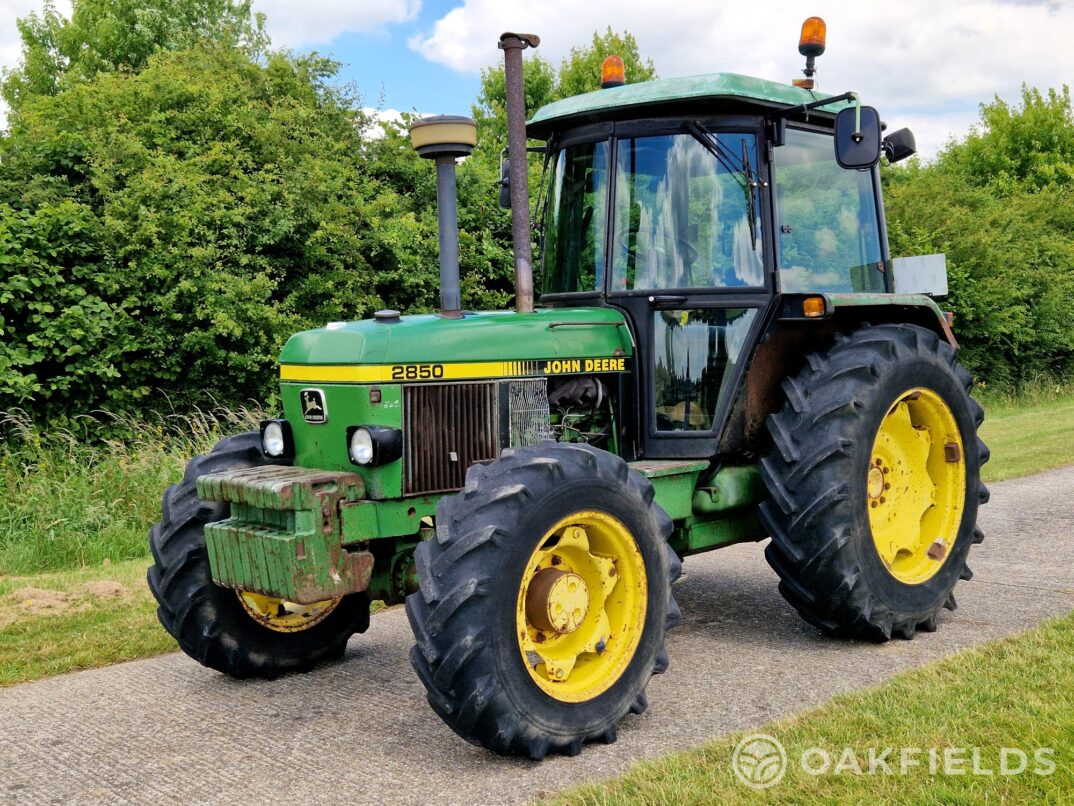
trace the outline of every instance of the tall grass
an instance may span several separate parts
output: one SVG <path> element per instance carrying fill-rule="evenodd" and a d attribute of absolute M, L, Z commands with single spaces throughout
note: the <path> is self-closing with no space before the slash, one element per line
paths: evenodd
<path fill-rule="evenodd" d="M 1074 380 L 1064 380 L 1041 376 L 1029 381 L 1019 387 L 993 386 L 980 381 L 974 384 L 973 396 L 985 408 L 986 420 L 991 417 L 998 418 L 1021 413 L 1028 410 L 1049 408 L 1059 404 L 1074 402 Z"/>
<path fill-rule="evenodd" d="M 77 434 L 65 430 L 42 432 L 23 411 L 0 414 L 0 574 L 28 574 L 139 558 L 147 555 L 147 528 L 159 518 L 161 496 L 166 487 L 180 478 L 187 459 L 210 449 L 222 436 L 254 429 L 265 414 L 255 409 L 221 410 L 183 415 L 160 416 L 150 420 L 104 415 L 82 421 Z"/>

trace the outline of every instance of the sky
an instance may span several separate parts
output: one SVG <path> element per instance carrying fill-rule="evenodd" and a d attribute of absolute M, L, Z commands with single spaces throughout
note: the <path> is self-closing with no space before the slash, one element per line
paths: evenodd
<path fill-rule="evenodd" d="M 877 107 L 890 128 L 911 127 L 922 155 L 933 156 L 952 135 L 963 135 L 978 118 L 980 104 L 997 96 L 1016 102 L 1022 82 L 1042 88 L 1058 87 L 1074 78 L 1074 0 L 905 0 L 890 2 L 816 0 L 806 3 L 777 0 L 729 3 L 695 0 L 655 3 L 649 0 L 343 0 L 254 0 L 254 8 L 265 13 L 274 45 L 301 51 L 315 50 L 343 62 L 342 79 L 358 84 L 365 105 L 391 115 L 394 110 L 467 115 L 478 90 L 481 69 L 503 58 L 495 44 L 504 30 L 538 33 L 543 41 L 537 52 L 556 64 L 572 47 L 588 44 L 594 31 L 607 28 L 634 33 L 643 55 L 652 59 L 660 77 L 731 71 L 787 82 L 801 75 L 803 60 L 796 50 L 802 19 L 815 13 L 827 20 L 827 52 L 818 59 L 818 88 L 822 92 L 858 91 L 865 102 Z M 40 8 L 43 0 L 0 0 L 0 65 L 15 66 L 20 55 L 15 19 Z M 57 0 L 60 10 L 69 8 L 69 0 Z"/>

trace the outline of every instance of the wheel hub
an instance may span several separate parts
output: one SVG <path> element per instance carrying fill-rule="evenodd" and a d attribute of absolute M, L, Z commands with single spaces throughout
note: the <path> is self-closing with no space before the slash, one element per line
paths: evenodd
<path fill-rule="evenodd" d="M 536 574 L 530 584 L 526 599 L 526 616 L 530 623 L 542 630 L 562 635 L 572 633 L 580 626 L 588 612 L 590 595 L 584 579 L 576 573 L 568 572 L 555 568 L 545 568 Z"/>

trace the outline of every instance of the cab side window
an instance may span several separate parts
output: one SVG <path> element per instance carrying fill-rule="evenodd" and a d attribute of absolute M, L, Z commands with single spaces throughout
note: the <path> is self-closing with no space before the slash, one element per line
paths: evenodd
<path fill-rule="evenodd" d="M 762 240 L 760 233 L 760 206 L 741 169 L 747 160 L 754 175 L 758 171 L 754 134 L 712 131 L 711 136 L 727 156 L 719 160 L 689 133 L 628 138 L 618 140 L 612 254 L 612 292 L 639 289 L 754 287 L 764 286 Z"/>
<path fill-rule="evenodd" d="M 742 357 L 742 350 L 758 310 L 740 308 L 731 309 L 660 310 L 654 312 L 653 367 L 655 422 L 657 431 L 713 431 L 719 405 L 730 389 L 730 377 Z"/>
<path fill-rule="evenodd" d="M 788 128 L 784 145 L 774 150 L 774 167 L 778 228 L 777 232 L 781 290 L 785 292 L 884 292 L 885 288 L 875 193 L 872 171 L 845 170 L 836 163 L 831 135 Z"/>

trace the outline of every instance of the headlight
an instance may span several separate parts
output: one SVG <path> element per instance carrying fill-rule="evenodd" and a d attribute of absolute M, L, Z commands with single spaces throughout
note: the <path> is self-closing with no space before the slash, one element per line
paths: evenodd
<path fill-rule="evenodd" d="M 399 459 L 402 453 L 402 432 L 398 429 L 380 426 L 350 426 L 347 430 L 347 444 L 349 458 L 353 464 L 370 467 L 384 465 Z"/>
<path fill-rule="evenodd" d="M 289 423 L 285 420 L 267 420 L 260 423 L 262 451 L 265 455 L 272 458 L 291 457 L 294 453 L 293 440 Z"/>
<path fill-rule="evenodd" d="M 374 459 L 374 446 L 372 437 L 367 428 L 355 428 L 350 436 L 349 443 L 349 456 L 352 462 L 359 465 L 371 465 Z"/>

